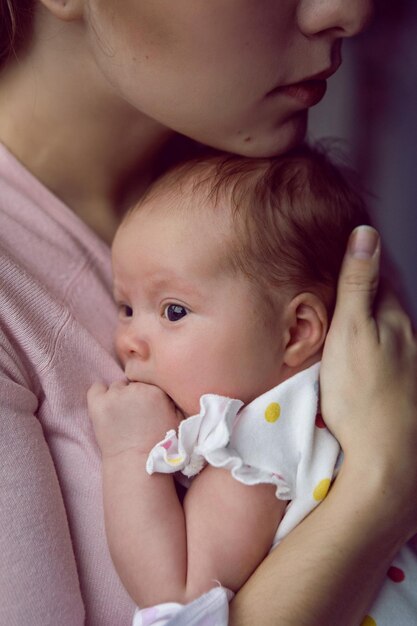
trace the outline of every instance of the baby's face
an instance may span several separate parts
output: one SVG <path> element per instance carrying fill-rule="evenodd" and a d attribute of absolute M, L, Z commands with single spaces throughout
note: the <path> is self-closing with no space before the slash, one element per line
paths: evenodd
<path fill-rule="evenodd" d="M 259 295 L 247 278 L 229 268 L 225 256 L 230 239 L 230 219 L 211 211 L 152 210 L 151 203 L 164 200 L 152 200 L 128 219 L 119 229 L 113 245 L 113 265 L 115 298 L 119 308 L 119 320 L 116 338 L 117 352 L 129 380 L 155 384 L 168 394 L 186 416 L 199 412 L 199 398 L 205 393 L 214 393 L 240 399 L 246 403 L 279 383 L 281 379 L 284 338 L 280 328 L 284 307 L 276 315 L 276 320 L 268 322 Z"/>

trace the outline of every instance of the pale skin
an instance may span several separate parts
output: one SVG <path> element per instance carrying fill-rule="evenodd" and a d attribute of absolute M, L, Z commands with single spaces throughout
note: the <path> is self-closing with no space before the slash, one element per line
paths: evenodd
<path fill-rule="evenodd" d="M 188 602 L 210 589 L 216 580 L 236 593 L 268 552 L 286 504 L 275 497 L 275 488 L 269 484 L 249 487 L 238 483 L 227 471 L 206 467 L 193 482 L 181 506 L 171 475 L 148 476 L 145 470 L 146 459 L 153 446 L 171 429 L 177 429 L 181 417 L 199 412 L 199 397 L 206 392 L 216 393 L 248 402 L 314 362 L 323 344 L 327 324 L 326 307 L 314 293 L 283 294 L 278 298 L 273 312 L 268 310 L 261 296 L 247 277 L 229 267 L 225 256 L 233 241 L 232 221 L 227 207 L 214 211 L 212 207 L 192 209 L 205 199 L 183 193 L 172 199 L 172 189 L 143 204 L 119 229 L 113 245 L 113 261 L 116 301 L 119 307 L 119 324 L 116 341 L 117 350 L 129 379 L 107 387 L 99 384 L 92 387 L 88 395 L 89 409 L 102 455 L 104 502 L 108 541 L 119 575 L 135 602 L 142 607 L 167 601 Z M 164 562 L 163 572 L 154 564 Z M 201 243 L 199 233 L 204 233 L 204 247 Z"/>
<path fill-rule="evenodd" d="M 224 149 L 247 153 L 246 134 L 237 131 L 250 129 L 252 156 L 284 151 L 302 135 L 307 115 L 305 106 L 291 116 L 295 104 L 279 97 L 269 116 L 260 101 L 278 84 L 296 81 L 336 66 L 341 38 L 355 35 L 363 28 L 372 8 L 370 0 L 294 0 L 257 2 L 259 28 L 254 29 L 253 0 L 221 0 L 193 5 L 196 11 L 190 15 L 188 0 L 172 3 L 167 0 L 119 3 L 114 0 L 41 0 L 35 4 L 35 28 L 17 62 L 13 55 L 0 74 L 0 138 L 21 162 L 101 236 L 110 241 L 126 204 L 147 186 L 152 168 L 174 128 L 199 140 L 217 135 L 216 145 Z M 336 622 L 342 626 L 357 625 L 376 592 L 396 551 L 417 529 L 415 491 L 417 480 L 415 445 L 417 437 L 415 382 L 417 370 L 416 341 L 410 330 L 408 318 L 397 304 L 382 298 L 375 317 L 372 308 L 378 271 L 378 253 L 357 259 L 348 251 L 339 284 L 338 307 L 326 341 L 323 364 L 323 393 L 330 410 L 325 419 L 341 443 L 349 462 L 323 505 L 303 522 L 259 567 L 231 604 L 231 624 L 321 625 Z M 197 37 L 182 50 L 173 45 L 185 41 L 179 29 L 186 19 L 195 20 Z M 204 74 L 207 88 L 200 101 L 193 87 L 195 78 Z M 331 414 L 332 401 L 340 395 L 345 398 L 345 414 Z M 380 398 L 371 396 L 363 385 L 363 370 L 371 387 L 383 387 Z M 274 46 L 267 36 L 263 47 L 265 23 L 273 28 Z M 375 452 L 371 475 L 365 452 L 373 447 Z M 314 539 L 324 526 L 328 542 L 321 544 Z M 209 66 L 203 51 L 219 51 Z M 201 45 L 202 22 L 207 28 L 207 47 Z M 395 437 L 390 428 L 394 409 L 398 419 Z M 161 102 L 168 104 L 175 97 L 177 106 L 160 110 Z M 374 235 L 362 232 L 362 242 L 372 243 Z M 242 41 L 248 41 L 248 57 L 242 56 Z M 225 131 L 231 116 L 238 126 Z M 252 79 L 239 82 L 251 67 Z M 225 107 L 223 95 L 225 88 L 231 96 Z M 234 23 L 244 29 L 231 36 Z M 353 400 L 349 389 L 362 389 Z M 144 36 L 134 38 L 140 24 Z M 258 88 L 261 75 L 266 75 L 265 84 Z M 232 67 L 226 73 L 225 54 Z M 363 489 L 355 491 L 359 478 Z M 113 65 L 116 52 L 121 62 Z M 291 115 L 287 125 L 282 116 Z M 342 351 L 345 359 L 336 358 Z"/>
<path fill-rule="evenodd" d="M 360 31 L 368 19 L 372 4 L 369 0 L 356 0 L 347 7 L 339 0 L 286 0 L 278 6 L 276 0 L 263 0 L 255 4 L 250 0 L 218 0 L 208 3 L 199 0 L 191 13 L 188 0 L 172 3 L 167 0 L 117 1 L 79 0 L 45 0 L 36 4 L 34 31 L 30 49 L 20 55 L 18 63 L 10 62 L 2 72 L 0 90 L 0 138 L 32 172 L 85 220 L 110 241 L 126 203 L 139 196 L 148 183 L 150 172 L 164 145 L 175 129 L 202 142 L 210 138 L 210 143 L 224 150 L 249 151 L 253 156 L 283 151 L 302 137 L 306 127 L 307 107 L 279 94 L 271 98 L 266 95 L 277 86 L 299 81 L 322 72 L 333 73 L 340 62 L 341 40 Z M 126 199 L 126 187 L 133 194 Z M 245 81 L 240 79 L 244 67 Z"/>

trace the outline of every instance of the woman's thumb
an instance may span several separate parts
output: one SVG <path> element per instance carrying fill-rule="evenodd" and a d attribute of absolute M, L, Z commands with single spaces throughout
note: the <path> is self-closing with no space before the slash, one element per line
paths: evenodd
<path fill-rule="evenodd" d="M 346 322 L 348 318 L 365 319 L 370 317 L 379 279 L 380 239 L 378 233 L 375 229 L 369 226 L 359 226 L 351 233 L 340 273 L 337 292 L 337 300 L 334 318 L 342 318 Z"/>

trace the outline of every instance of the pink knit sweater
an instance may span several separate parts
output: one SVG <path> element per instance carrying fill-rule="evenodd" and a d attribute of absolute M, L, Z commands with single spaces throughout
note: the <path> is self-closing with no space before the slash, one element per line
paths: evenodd
<path fill-rule="evenodd" d="M 84 623 L 95 626 L 123 626 L 131 623 L 134 607 L 119 581 L 111 562 L 104 534 L 99 453 L 86 410 L 86 391 L 94 380 L 110 381 L 124 376 L 115 360 L 112 348 L 115 308 L 111 298 L 109 250 L 75 215 L 33 177 L 4 147 L 0 146 L 0 534 L 0 623 L 9 626 L 78 626 Z"/>

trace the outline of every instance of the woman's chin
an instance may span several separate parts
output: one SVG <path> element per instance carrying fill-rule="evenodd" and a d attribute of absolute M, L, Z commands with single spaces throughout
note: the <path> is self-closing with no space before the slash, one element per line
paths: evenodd
<path fill-rule="evenodd" d="M 295 114 L 275 128 L 263 130 L 261 132 L 239 136 L 227 150 L 236 154 L 249 157 L 266 157 L 277 156 L 285 153 L 304 141 L 307 129 L 308 115 L 308 110 L 304 110 Z"/>

